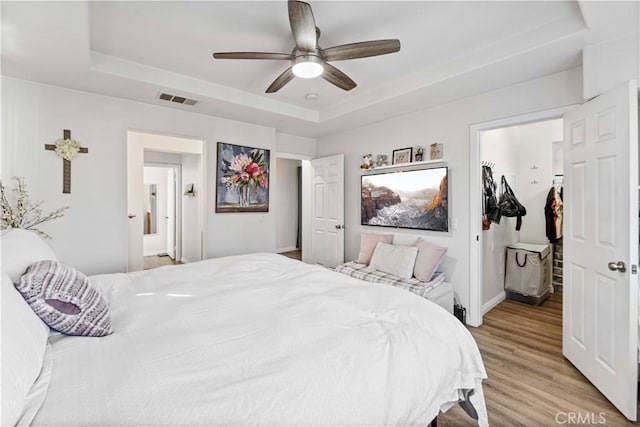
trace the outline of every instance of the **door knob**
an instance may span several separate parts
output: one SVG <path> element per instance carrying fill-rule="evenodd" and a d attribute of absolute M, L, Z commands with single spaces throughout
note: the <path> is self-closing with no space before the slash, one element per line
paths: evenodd
<path fill-rule="evenodd" d="M 134 214 L 128 214 L 128 218 L 131 219 L 136 217 L 136 215 Z"/>
<path fill-rule="evenodd" d="M 343 225 L 336 225 L 335 228 L 338 229 L 342 229 L 344 228 Z"/>
<path fill-rule="evenodd" d="M 624 262 L 623 261 L 619 261 L 617 262 L 613 261 L 608 263 L 608 266 L 609 270 L 613 271 L 626 272 L 626 266 Z"/>

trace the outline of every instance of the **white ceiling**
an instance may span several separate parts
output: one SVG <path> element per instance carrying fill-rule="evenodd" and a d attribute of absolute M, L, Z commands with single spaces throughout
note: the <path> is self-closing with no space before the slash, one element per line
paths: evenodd
<path fill-rule="evenodd" d="M 214 60 L 211 53 L 223 51 L 260 51 L 289 53 L 293 47 L 285 1 L 137 2 L 2 2 L 2 74 L 154 104 L 272 126 L 283 132 L 313 137 L 341 130 L 579 66 L 582 47 L 638 31 L 638 2 L 576 2 L 572 1 L 488 2 L 311 1 L 316 23 L 321 30 L 320 45 L 324 47 L 373 39 L 399 38 L 403 48 L 396 54 L 332 63 L 358 83 L 358 87 L 347 93 L 320 79 L 295 79 L 275 94 L 264 94 L 266 87 L 289 65 L 287 61 Z M 199 105 L 188 107 L 156 99 L 160 91 L 200 100 Z M 319 100 L 309 101 L 303 96 L 311 92 L 319 94 Z"/>

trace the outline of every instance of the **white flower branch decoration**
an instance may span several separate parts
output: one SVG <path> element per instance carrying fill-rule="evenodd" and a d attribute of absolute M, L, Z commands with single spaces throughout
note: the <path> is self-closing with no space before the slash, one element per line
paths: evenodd
<path fill-rule="evenodd" d="M 44 215 L 40 206 L 44 203 L 41 201 L 35 203 L 31 202 L 23 177 L 11 177 L 15 184 L 11 189 L 13 193 L 15 201 L 15 205 L 10 204 L 4 186 L 0 180 L 0 202 L 1 206 L 0 229 L 21 228 L 34 231 L 43 237 L 50 238 L 50 236 L 35 227 L 44 222 L 60 218 L 69 207 L 65 206 L 45 214 Z"/>
<path fill-rule="evenodd" d="M 55 153 L 62 158 L 66 160 L 70 161 L 75 158 L 80 150 L 80 143 L 75 140 L 71 139 L 60 139 L 56 141 Z"/>

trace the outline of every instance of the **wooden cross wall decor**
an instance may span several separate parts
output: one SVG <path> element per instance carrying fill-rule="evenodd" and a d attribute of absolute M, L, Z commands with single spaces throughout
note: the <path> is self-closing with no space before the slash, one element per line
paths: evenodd
<path fill-rule="evenodd" d="M 63 193 L 67 194 L 70 193 L 71 179 L 71 161 L 63 158 Z M 63 131 L 63 140 L 71 139 L 71 130 L 65 129 Z M 53 144 L 45 144 L 45 149 L 51 151 L 55 151 L 57 145 Z M 80 147 L 79 153 L 88 153 L 88 148 Z"/>

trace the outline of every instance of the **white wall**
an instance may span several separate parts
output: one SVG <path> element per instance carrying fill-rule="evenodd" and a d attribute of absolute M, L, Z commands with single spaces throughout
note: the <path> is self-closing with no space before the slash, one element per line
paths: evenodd
<path fill-rule="evenodd" d="M 157 189 L 156 194 L 156 233 L 143 235 L 143 244 L 144 256 L 156 255 L 160 253 L 167 253 L 167 196 L 168 192 L 167 183 L 167 174 L 172 170 L 166 168 L 145 166 L 144 171 L 144 182 L 145 186 L 155 184 Z M 145 207 L 150 205 L 150 200 L 146 199 L 147 195 L 145 192 Z M 147 209 L 145 208 L 145 217 L 142 222 L 146 224 L 146 215 Z"/>
<path fill-rule="evenodd" d="M 482 301 L 484 305 L 493 301 L 504 293 L 504 278 L 506 254 L 506 247 L 511 244 L 517 242 L 519 238 L 519 232 L 515 230 L 516 218 L 502 217 L 499 224 L 492 223 L 489 230 L 482 231 L 483 254 Z M 480 136 L 480 160 L 494 163 L 493 172 L 493 177 L 497 186 L 495 194 L 499 197 L 501 175 L 504 175 L 510 185 L 516 185 L 518 181 L 516 177 L 518 171 L 520 146 L 520 127 L 509 127 L 482 132 Z"/>
<path fill-rule="evenodd" d="M 559 140 L 552 143 L 552 172 L 555 176 L 556 174 L 563 175 L 563 169 L 564 171 L 563 162 L 564 155 L 563 152 L 563 141 Z"/>
<path fill-rule="evenodd" d="M 219 130 L 224 137 L 217 139 L 218 141 L 270 150 L 269 200 L 269 213 L 215 213 L 216 190 L 215 186 L 216 178 L 216 166 L 217 142 L 209 140 L 205 150 L 207 161 L 207 167 L 204 181 L 209 184 L 206 189 L 206 217 L 207 223 L 206 240 L 206 258 L 258 252 L 276 252 L 275 229 L 275 211 L 279 208 L 274 201 L 275 194 L 273 181 L 277 174 L 277 169 L 275 160 L 276 142 L 276 133 L 274 129 L 260 126 L 247 127 L 245 123 L 229 122 Z"/>
<path fill-rule="evenodd" d="M 322 156 L 340 153 L 345 153 L 345 254 L 347 259 L 355 259 L 358 253 L 360 232 L 363 228 L 372 231 L 384 231 L 379 228 L 360 226 L 360 160 L 364 153 L 385 153 L 390 156 L 393 149 L 419 145 L 426 146 L 435 141 L 444 143 L 444 157 L 449 167 L 449 217 L 457 221 L 458 227 L 446 233 L 397 230 L 395 234 L 413 237 L 420 235 L 435 243 L 449 248 L 443 267 L 455 289 L 458 300 L 466 307 L 469 302 L 469 147 L 469 125 L 580 103 L 582 99 L 582 69 L 576 68 L 567 71 L 460 100 L 447 104 L 401 116 L 363 127 L 340 133 L 319 138 L 317 143 L 318 155 Z"/>
<path fill-rule="evenodd" d="M 627 81 L 635 79 L 640 81 L 640 45 L 639 40 L 640 34 L 637 32 L 624 37 L 585 47 L 583 51 L 584 87 L 583 92 L 584 99 L 588 100 L 620 85 Z"/>
<path fill-rule="evenodd" d="M 43 227 L 53 238 L 49 243 L 62 261 L 78 268 L 88 274 L 125 271 L 127 267 L 127 130 L 144 130 L 156 133 L 202 139 L 214 148 L 206 153 L 209 166 L 206 176 L 207 183 L 215 178 L 215 141 L 222 141 L 272 149 L 272 156 L 276 148 L 276 130 L 271 128 L 69 89 L 2 76 L 2 181 L 14 175 L 25 176 L 34 200 L 45 200 L 44 209 L 67 205 L 71 208 L 63 218 L 47 223 Z M 207 198 L 206 256 L 216 256 L 242 252 L 275 251 L 275 203 L 267 214 L 214 214 L 211 202 L 216 191 L 211 186 L 200 193 Z M 63 129 L 71 129 L 73 138 L 89 149 L 89 153 L 80 155 L 72 163 L 71 194 L 62 194 L 62 161 L 53 152 L 44 150 L 44 144 L 53 143 L 62 136 Z"/>
<path fill-rule="evenodd" d="M 296 160 L 277 158 L 277 168 L 275 200 L 278 206 L 278 212 L 276 216 L 276 250 L 280 252 L 295 250 L 297 241 L 298 215 L 298 201 L 297 168 L 302 165 L 300 160 Z"/>
<path fill-rule="evenodd" d="M 277 153 L 284 153 L 314 157 L 316 156 L 316 139 L 281 133 L 277 132 L 276 137 Z"/>
<path fill-rule="evenodd" d="M 205 194 L 202 181 L 202 173 L 199 156 L 194 154 L 181 154 L 182 172 L 182 188 L 178 196 L 182 202 L 182 227 L 181 231 L 182 239 L 182 262 L 194 262 L 200 260 L 202 251 L 200 230 L 202 226 L 203 220 L 200 214 L 200 206 L 199 201 Z M 195 196 L 193 197 L 183 195 L 185 186 L 189 184 L 194 184 Z"/>
<path fill-rule="evenodd" d="M 144 150 L 144 162 L 148 163 L 178 164 L 182 163 L 181 162 L 181 154 L 161 152 L 150 150 Z"/>
<path fill-rule="evenodd" d="M 527 214 L 523 219 L 520 237 L 521 242 L 541 244 L 549 244 L 546 234 L 544 210 L 547 194 L 553 184 L 553 142 L 563 140 L 563 130 L 562 119 L 529 124 L 520 126 L 520 157 L 517 190 L 514 190 L 518 199 L 527 209 Z"/>

